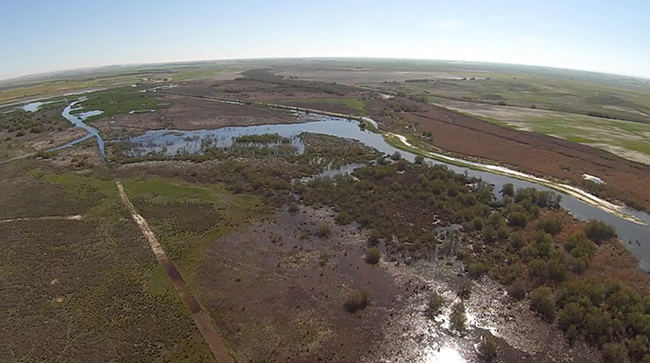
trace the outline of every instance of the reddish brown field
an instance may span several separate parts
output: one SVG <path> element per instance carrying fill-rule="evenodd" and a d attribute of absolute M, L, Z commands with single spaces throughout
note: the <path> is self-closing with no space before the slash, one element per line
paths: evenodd
<path fill-rule="evenodd" d="M 540 176 L 550 176 L 579 185 L 582 181 L 582 173 L 598 176 L 613 187 L 617 197 L 624 200 L 629 199 L 637 200 L 647 208 L 650 208 L 650 189 L 646 183 L 650 178 L 650 166 L 639 164 L 591 147 L 536 133 L 513 130 L 442 108 L 398 97 L 397 102 L 418 107 L 420 112 L 402 112 L 394 114 L 403 122 L 414 125 L 420 132 L 431 132 L 434 145 L 449 152 L 501 162 Z M 367 105 L 371 116 L 385 128 L 392 129 L 400 126 L 395 119 L 385 115 L 385 100 L 374 100 Z"/>

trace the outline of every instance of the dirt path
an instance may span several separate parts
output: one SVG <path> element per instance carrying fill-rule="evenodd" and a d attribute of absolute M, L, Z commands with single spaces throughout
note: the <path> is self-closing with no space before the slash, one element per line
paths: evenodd
<path fill-rule="evenodd" d="M 221 336 L 215 327 L 208 313 L 193 296 L 190 290 L 184 281 L 180 273 L 168 257 L 146 221 L 142 216 L 138 214 L 135 208 L 128 198 L 123 186 L 120 181 L 116 181 L 117 188 L 124 204 L 129 211 L 133 219 L 148 241 L 154 255 L 160 264 L 165 270 L 173 285 L 177 293 L 191 313 L 195 324 L 203 336 L 215 358 L 218 362 L 234 362 L 228 351 Z"/>
<path fill-rule="evenodd" d="M 54 216 L 32 217 L 14 218 L 10 219 L 0 220 L 0 223 L 6 223 L 22 221 L 39 220 L 82 220 L 84 216 L 80 215 L 70 215 L 68 216 Z"/>

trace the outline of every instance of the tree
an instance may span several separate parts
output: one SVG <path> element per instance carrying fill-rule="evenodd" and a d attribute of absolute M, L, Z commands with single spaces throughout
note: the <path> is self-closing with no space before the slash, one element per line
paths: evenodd
<path fill-rule="evenodd" d="M 424 161 L 424 158 L 421 156 L 420 155 L 416 155 L 415 158 L 415 164 L 420 165 L 422 165 Z"/>

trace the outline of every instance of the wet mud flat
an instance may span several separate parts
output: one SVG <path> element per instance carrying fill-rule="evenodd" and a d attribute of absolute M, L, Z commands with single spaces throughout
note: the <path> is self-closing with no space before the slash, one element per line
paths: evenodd
<path fill-rule="evenodd" d="M 400 289 L 382 266 L 371 266 L 363 260 L 366 237 L 354 226 L 337 228 L 329 211 L 302 208 L 294 214 L 286 210 L 279 211 L 267 220 L 256 224 L 245 230 L 225 235 L 204 251 L 204 256 L 196 271 L 194 288 L 235 352 L 235 358 L 240 361 L 358 361 L 375 350 L 383 335 L 381 328 L 399 306 L 396 299 Z M 345 294 L 354 289 L 365 289 L 372 295 L 370 303 L 366 308 L 353 313 L 344 310 Z M 329 237 L 317 235 L 322 225 L 330 227 Z"/>
<path fill-rule="evenodd" d="M 594 357 L 590 350 L 583 347 L 569 348 L 558 328 L 545 323 L 530 310 L 526 302 L 516 302 L 506 295 L 500 284 L 488 279 L 477 281 L 471 294 L 464 302 L 467 309 L 468 325 L 465 334 L 460 334 L 449 328 L 449 317 L 453 303 L 461 301 L 456 292 L 466 275 L 460 262 L 452 258 L 422 260 L 409 265 L 382 260 L 375 266 L 364 261 L 368 235 L 355 224 L 340 226 L 335 224 L 333 211 L 303 207 L 294 213 L 282 208 L 267 219 L 242 230 L 227 234 L 208 247 L 196 268 L 193 289 L 209 312 L 239 361 L 402 361 L 406 362 L 447 361 L 477 361 L 480 357 L 477 348 L 486 332 L 490 332 L 497 337 L 500 360 L 562 362 L 571 357 L 576 361 L 592 361 Z M 371 297 L 367 308 L 350 313 L 344 307 L 347 292 L 354 289 L 365 289 Z M 428 297 L 433 290 L 443 295 L 446 301 L 441 314 L 433 320 L 427 312 Z M 330 227 L 330 237 L 318 236 L 323 224 Z"/>

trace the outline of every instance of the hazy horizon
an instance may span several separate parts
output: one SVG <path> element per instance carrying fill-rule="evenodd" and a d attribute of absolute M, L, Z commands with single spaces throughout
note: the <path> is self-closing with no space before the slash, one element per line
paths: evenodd
<path fill-rule="evenodd" d="M 0 80 L 46 73 L 109 66 L 221 60 L 285 58 L 371 58 L 460 61 L 515 64 L 587 71 L 650 79 L 650 47 L 642 46 L 650 36 L 650 26 L 644 21 L 644 14 L 650 13 L 650 4 L 642 1 L 577 1 L 569 4 L 559 1 L 529 4 L 506 0 L 493 3 L 472 2 L 461 5 L 442 2 L 408 1 L 398 3 L 375 1 L 312 3 L 282 1 L 271 4 L 257 1 L 220 2 L 187 1 L 182 4 L 170 1 L 149 2 L 99 1 L 89 3 L 74 1 L 57 2 L 4 3 L 0 5 L 0 38 L 9 57 L 0 58 Z"/>
<path fill-rule="evenodd" d="M 197 64 L 214 62 L 245 61 L 306 60 L 363 60 L 367 61 L 378 60 L 382 60 L 436 62 L 450 62 L 479 64 L 490 65 L 506 65 L 536 68 L 543 68 L 559 70 L 592 73 L 615 76 L 628 77 L 645 80 L 650 80 L 650 76 L 646 77 L 632 74 L 605 72 L 581 69 L 549 66 L 537 64 L 529 64 L 467 60 L 457 59 L 406 58 L 392 57 L 343 57 L 316 56 L 312 57 L 261 57 L 239 58 L 205 59 L 188 59 L 157 62 L 125 63 L 94 65 L 80 67 L 76 68 L 58 69 L 42 72 L 23 74 L 14 77 L 0 78 L 0 82 L 27 79 L 36 79 L 43 77 L 71 72 L 79 72 L 100 70 L 104 68 L 119 67 L 133 67 L 156 66 L 189 63 L 197 63 Z"/>

